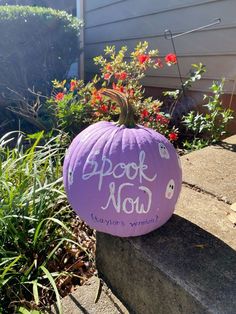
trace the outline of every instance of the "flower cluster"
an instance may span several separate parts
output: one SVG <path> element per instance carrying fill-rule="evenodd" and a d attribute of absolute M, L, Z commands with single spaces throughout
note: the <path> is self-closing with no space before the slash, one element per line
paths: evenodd
<path fill-rule="evenodd" d="M 54 96 L 54 103 L 56 103 L 56 112 L 59 123 L 66 131 L 77 133 L 89 124 L 102 120 L 117 120 L 119 115 L 119 109 L 114 102 L 101 94 L 100 88 L 111 88 L 124 94 L 135 109 L 138 123 L 152 128 L 168 137 L 172 141 L 176 141 L 178 137 L 178 131 L 169 125 L 170 117 L 161 110 L 161 102 L 145 97 L 143 86 L 141 85 L 140 80 L 145 77 L 145 73 L 149 68 L 160 69 L 166 64 L 169 65 L 177 63 L 176 55 L 172 53 L 167 55 L 163 60 L 158 56 L 158 50 L 152 50 L 148 51 L 148 42 L 138 44 L 134 51 L 130 55 L 128 60 L 126 55 L 127 47 L 122 47 L 117 53 L 114 46 L 105 48 L 105 56 L 99 56 L 94 59 L 95 64 L 99 66 L 101 74 L 85 85 L 82 81 L 74 79 L 69 82 L 64 81 L 62 82 L 54 81 L 54 88 L 58 91 Z"/>
<path fill-rule="evenodd" d="M 146 98 L 144 104 L 143 102 L 140 106 L 140 111 L 139 109 L 140 114 L 139 123 L 145 126 L 153 129 L 160 133 L 164 134 L 169 140 L 173 142 L 177 140 L 178 138 L 178 131 L 174 126 L 170 127 L 170 116 L 161 111 L 162 104 L 161 102 L 156 100 L 154 101 L 150 98 Z"/>

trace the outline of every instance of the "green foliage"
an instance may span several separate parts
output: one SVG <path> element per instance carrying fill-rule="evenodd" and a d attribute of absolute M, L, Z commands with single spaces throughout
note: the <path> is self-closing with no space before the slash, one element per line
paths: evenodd
<path fill-rule="evenodd" d="M 32 92 L 40 93 L 45 96 L 51 94 L 51 81 L 55 78 L 62 80 L 66 75 L 72 63 L 78 59 L 78 36 L 81 23 L 75 18 L 63 11 L 59 11 L 48 8 L 24 6 L 0 6 L 0 35 L 1 39 L 0 44 L 1 57 L 0 68 L 0 132 L 3 133 L 2 129 L 5 130 L 15 130 L 15 126 L 19 117 L 23 120 L 35 125 L 38 128 L 42 127 L 36 120 L 39 107 L 38 100 Z"/>
<path fill-rule="evenodd" d="M 117 121 L 120 111 L 116 104 L 107 97 L 101 95 L 101 88 L 110 88 L 124 93 L 129 103 L 132 104 L 136 112 L 136 119 L 138 123 L 154 129 L 162 133 L 168 137 L 170 133 L 175 133 L 177 138 L 177 129 L 169 126 L 170 117 L 161 111 L 161 102 L 150 97 L 146 98 L 144 94 L 144 89 L 140 81 L 146 75 L 146 71 L 150 68 L 158 68 L 163 66 L 158 56 L 158 50 L 148 50 L 148 42 L 138 44 L 134 51 L 130 55 L 130 61 L 127 61 L 127 47 L 125 46 L 116 52 L 115 46 L 106 47 L 104 51 L 104 56 L 99 56 L 94 58 L 95 64 L 99 66 L 100 74 L 94 78 L 91 82 L 85 84 L 81 81 L 73 80 L 69 82 L 63 81 L 64 82 L 53 81 L 56 93 L 48 102 L 49 108 L 54 110 L 57 124 L 56 126 L 60 128 L 74 136 L 90 124 L 102 120 L 113 121 Z"/>
<path fill-rule="evenodd" d="M 197 82 L 196 81 L 201 79 L 202 75 L 206 72 L 206 67 L 201 63 L 197 64 L 192 64 L 192 69 L 190 71 L 190 75 L 188 79 L 183 84 L 185 89 L 187 88 L 188 90 L 191 86 L 192 88 L 193 83 Z"/>
<path fill-rule="evenodd" d="M 232 114 L 231 110 L 223 110 L 220 97 L 223 92 L 223 81 L 221 84 L 213 83 L 211 90 L 214 96 L 206 96 L 207 103 L 204 107 L 208 110 L 206 114 L 192 111 L 185 115 L 182 122 L 183 112 L 188 112 L 190 106 L 185 106 L 188 99 L 186 95 L 188 90 L 196 81 L 200 80 L 206 69 L 203 64 L 193 64 L 188 78 L 183 84 L 183 88 L 172 91 L 168 91 L 164 93 L 165 98 L 162 102 L 151 97 L 145 97 L 145 91 L 142 85 L 142 80 L 145 76 L 148 69 L 153 68 L 162 68 L 163 64 L 158 55 L 158 50 L 148 51 L 148 42 L 138 44 L 134 50 L 128 57 L 126 45 L 116 52 L 115 46 L 109 46 L 105 48 L 103 55 L 94 58 L 95 64 L 99 66 L 100 74 L 90 82 L 86 84 L 82 81 L 78 81 L 74 79 L 68 82 L 54 80 L 54 94 L 48 102 L 48 109 L 55 113 L 54 126 L 59 128 L 67 132 L 73 137 L 89 125 L 101 120 L 113 121 L 117 121 L 119 116 L 120 111 L 116 104 L 107 97 L 103 96 L 101 92 L 104 88 L 109 88 L 122 93 L 126 96 L 128 102 L 133 106 L 136 116 L 136 122 L 147 127 L 149 127 L 161 133 L 167 137 L 173 142 L 179 138 L 185 140 L 184 147 L 188 149 L 198 149 L 212 143 L 216 142 L 224 135 L 227 123 L 232 119 Z M 188 131 L 187 138 L 178 131 L 183 128 L 183 124 Z M 179 125 L 175 116 L 179 114 Z M 168 65 L 167 59 L 167 55 L 165 60 Z M 180 146 L 184 145 L 179 141 Z M 169 54 L 175 59 L 173 54 Z"/>
<path fill-rule="evenodd" d="M 61 163 L 65 151 L 60 148 L 61 140 L 61 134 L 44 143 L 43 132 L 25 138 L 20 132 L 14 145 L 14 133 L 7 134 L 0 139 L 0 258 L 0 303 L 6 312 L 13 313 L 19 305 L 31 309 L 46 309 L 55 294 L 59 309 L 61 308 L 59 293 L 57 287 L 57 282 L 66 272 L 60 262 L 60 252 L 72 245 L 78 247 L 68 222 L 71 215 L 69 207 L 66 203 L 66 196 L 63 189 L 61 174 L 62 174 Z"/>
<path fill-rule="evenodd" d="M 31 6 L 0 6 L 0 20 L 5 21 L 15 21 L 23 23 L 27 23 L 26 19 L 32 20 L 33 18 L 36 22 L 39 18 L 43 23 L 47 20 L 53 19 L 55 21 L 62 21 L 64 28 L 67 28 L 67 31 L 71 29 L 78 32 L 79 28 L 81 24 L 77 19 L 68 14 L 64 11 L 55 10 L 50 8 L 39 7 Z"/>
<path fill-rule="evenodd" d="M 203 105 L 206 109 L 206 113 L 201 113 L 192 111 L 187 115 L 183 117 L 183 121 L 188 131 L 192 133 L 192 137 L 191 141 L 187 140 L 184 144 L 184 147 L 188 149 L 198 149 L 208 145 L 213 144 L 217 142 L 225 135 L 226 131 L 226 127 L 228 123 L 233 117 L 233 113 L 231 109 L 224 109 L 222 105 L 221 97 L 223 93 L 224 79 L 220 82 L 213 82 L 212 86 L 210 87 L 211 95 L 204 95 L 204 100 L 205 98 L 207 104 Z"/>
<path fill-rule="evenodd" d="M 197 64 L 192 64 L 192 66 L 190 70 L 189 77 L 183 84 L 182 89 L 177 89 L 173 91 L 166 91 L 163 93 L 166 98 L 164 102 L 169 104 L 169 113 L 173 121 L 178 112 L 177 112 L 179 109 L 182 119 L 182 115 L 184 111 L 185 113 L 186 108 L 183 107 L 182 102 L 185 97 L 186 99 L 186 94 L 187 92 L 192 86 L 196 81 L 200 80 L 202 76 L 206 71 L 206 67 L 201 63 Z"/>

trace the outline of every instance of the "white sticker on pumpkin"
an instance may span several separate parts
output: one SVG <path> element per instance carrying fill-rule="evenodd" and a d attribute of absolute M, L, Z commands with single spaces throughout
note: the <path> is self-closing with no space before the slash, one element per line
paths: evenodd
<path fill-rule="evenodd" d="M 166 147 L 163 143 L 159 143 L 158 145 L 159 147 L 159 151 L 161 158 L 167 159 L 171 158 L 170 157 L 169 153 Z"/>
<path fill-rule="evenodd" d="M 175 183 L 173 179 L 171 179 L 168 183 L 166 188 L 165 197 L 168 199 L 172 199 L 172 198 L 174 194 L 175 187 Z"/>
<path fill-rule="evenodd" d="M 68 174 L 68 181 L 69 185 L 72 185 L 73 183 L 73 173 L 71 169 L 69 169 Z"/>

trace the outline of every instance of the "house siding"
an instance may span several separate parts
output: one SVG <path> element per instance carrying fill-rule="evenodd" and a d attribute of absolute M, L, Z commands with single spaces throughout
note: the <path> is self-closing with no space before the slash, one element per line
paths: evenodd
<path fill-rule="evenodd" d="M 236 78 L 236 0 L 168 0 L 164 1 L 156 0 L 103 0 L 99 1 L 95 0 L 85 0 L 85 66 L 86 76 L 89 80 L 98 70 L 93 64 L 93 57 L 102 53 L 105 46 L 110 45 L 114 45 L 118 48 L 126 44 L 131 51 L 136 46 L 138 42 L 146 40 L 150 45 L 150 49 L 159 49 L 160 57 L 164 57 L 167 53 L 172 52 L 171 41 L 164 38 L 164 31 L 169 28 L 174 35 L 209 23 L 216 18 L 221 18 L 222 22 L 218 25 L 183 36 L 175 39 L 175 44 L 182 76 L 187 77 L 191 64 L 201 62 L 206 65 L 207 71 L 202 80 L 193 85 L 193 90 L 202 91 L 206 91 L 211 84 L 212 80 L 218 80 L 225 76 L 226 82 L 224 91 L 231 94 Z M 143 83 L 147 86 L 158 87 L 176 88 L 180 86 L 180 82 L 176 67 L 164 67 L 163 69 L 149 71 Z"/>

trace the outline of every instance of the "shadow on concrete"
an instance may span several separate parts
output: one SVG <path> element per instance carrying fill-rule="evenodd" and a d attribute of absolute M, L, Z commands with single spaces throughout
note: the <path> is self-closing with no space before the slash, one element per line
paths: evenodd
<path fill-rule="evenodd" d="M 70 298 L 72 302 L 76 303 L 74 304 L 79 308 L 77 309 L 81 309 L 79 310 L 84 314 L 90 314 L 78 301 L 73 295 L 69 295 L 69 299 Z"/>
<path fill-rule="evenodd" d="M 74 303 L 80 311 L 79 313 L 88 314 L 92 314 L 88 312 L 78 301 L 71 293 L 68 297 L 70 298 L 71 302 L 72 305 Z M 54 305 L 54 309 L 53 313 L 51 310 L 50 314 L 59 314 L 59 310 L 56 304 Z M 66 314 L 66 311 L 62 312 L 65 314 Z"/>
<path fill-rule="evenodd" d="M 219 146 L 224 149 L 234 152 L 236 152 L 236 144 L 232 144 L 224 142 L 221 142 L 216 145 Z"/>
<path fill-rule="evenodd" d="M 177 215 L 173 215 L 171 219 L 162 227 L 146 235 L 133 238 L 120 238 L 97 232 L 97 265 L 99 273 L 128 308 L 137 313 L 155 313 L 155 309 L 159 309 L 160 313 L 196 313 L 200 313 L 209 311 L 213 313 L 235 313 L 236 303 L 236 251 L 215 236 L 187 220 Z"/>

